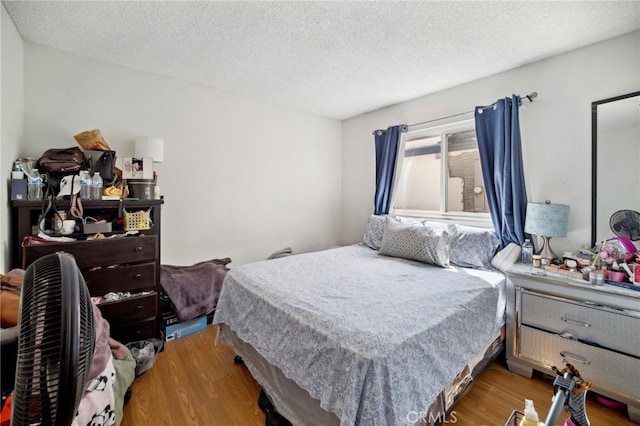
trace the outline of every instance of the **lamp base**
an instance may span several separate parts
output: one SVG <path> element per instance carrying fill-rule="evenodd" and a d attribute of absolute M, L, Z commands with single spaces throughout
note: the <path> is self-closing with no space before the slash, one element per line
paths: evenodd
<path fill-rule="evenodd" d="M 543 241 L 543 245 L 542 247 L 536 254 L 541 256 L 542 258 L 546 258 L 552 260 L 558 259 L 557 255 L 556 255 L 550 247 L 550 243 L 549 241 L 552 237 L 548 237 L 542 236 Z"/>

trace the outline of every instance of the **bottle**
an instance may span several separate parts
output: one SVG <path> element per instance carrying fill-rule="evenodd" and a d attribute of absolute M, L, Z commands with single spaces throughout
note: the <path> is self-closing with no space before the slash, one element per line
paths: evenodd
<path fill-rule="evenodd" d="M 27 200 L 42 200 L 43 196 L 43 190 L 42 192 L 43 184 L 43 179 L 39 173 L 38 169 L 33 169 L 34 177 L 29 178 L 28 183 Z"/>
<path fill-rule="evenodd" d="M 521 422 L 519 426 L 538 426 L 538 416 L 535 410 L 534 405 L 532 400 L 525 399 L 524 417 Z"/>
<path fill-rule="evenodd" d="M 525 265 L 530 265 L 532 264 L 533 256 L 533 246 L 530 240 L 529 239 L 525 239 L 525 241 L 522 246 L 522 263 L 527 264 Z"/>
<path fill-rule="evenodd" d="M 154 190 L 154 199 L 161 199 L 161 194 L 160 187 L 157 185 L 155 185 Z"/>
<path fill-rule="evenodd" d="M 91 199 L 96 200 L 101 200 L 103 192 L 103 180 L 99 172 L 95 171 L 92 179 L 91 190 Z"/>
<path fill-rule="evenodd" d="M 82 171 L 80 177 L 80 198 L 83 200 L 87 200 L 91 199 L 91 190 L 92 180 L 90 175 L 88 171 Z"/>

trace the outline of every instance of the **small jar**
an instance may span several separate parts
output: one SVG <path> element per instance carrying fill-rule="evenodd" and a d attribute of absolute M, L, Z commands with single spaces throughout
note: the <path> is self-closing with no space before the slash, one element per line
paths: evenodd
<path fill-rule="evenodd" d="M 540 255 L 533 255 L 532 258 L 532 266 L 536 268 L 541 268 L 542 264 L 542 256 Z"/>

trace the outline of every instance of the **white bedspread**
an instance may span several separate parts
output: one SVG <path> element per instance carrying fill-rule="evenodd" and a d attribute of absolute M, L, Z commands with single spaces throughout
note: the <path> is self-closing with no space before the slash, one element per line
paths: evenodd
<path fill-rule="evenodd" d="M 498 272 L 451 267 L 446 269 L 406 260 L 378 255 L 377 251 L 357 245 L 243 265 L 227 273 L 213 322 L 227 324 L 241 339 L 250 344 L 267 360 L 321 402 L 323 408 L 336 414 L 343 424 L 387 425 L 408 424 L 415 414 L 425 410 L 436 396 L 485 345 L 496 336 L 504 322 L 505 278 Z"/>

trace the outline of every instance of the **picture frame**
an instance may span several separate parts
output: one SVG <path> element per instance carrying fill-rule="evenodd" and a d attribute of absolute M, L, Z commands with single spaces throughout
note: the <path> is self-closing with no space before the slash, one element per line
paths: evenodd
<path fill-rule="evenodd" d="M 153 179 L 153 162 L 151 158 L 146 158 L 124 157 L 123 160 L 123 167 L 122 171 L 123 175 L 123 179 Z"/>

